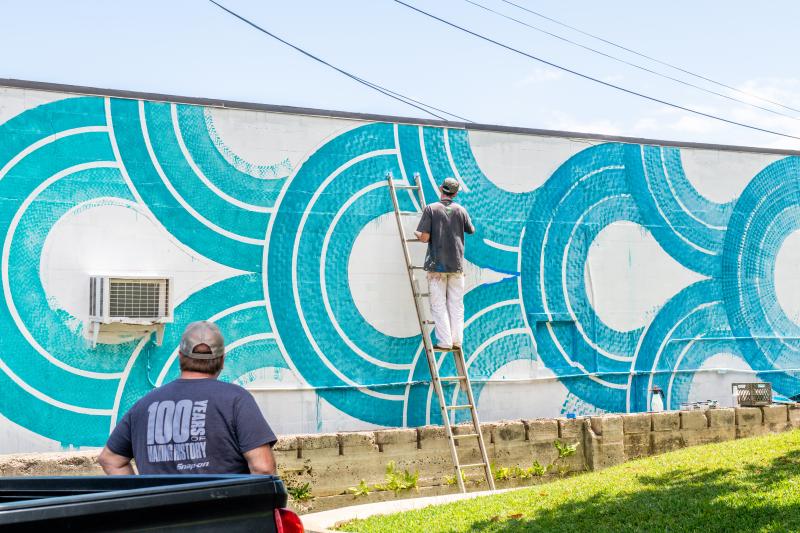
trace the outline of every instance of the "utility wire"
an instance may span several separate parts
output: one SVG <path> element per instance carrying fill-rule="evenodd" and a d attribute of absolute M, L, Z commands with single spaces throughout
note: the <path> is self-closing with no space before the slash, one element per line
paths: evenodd
<path fill-rule="evenodd" d="M 796 136 L 735 121 L 676 104 L 604 81 L 543 59 L 503 43 L 437 16 L 400 0 L 392 0 L 396 3 L 406 7 L 423 15 L 478 38 L 528 58 L 580 77 L 629 94 L 691 113 L 713 119 L 718 121 L 784 137 L 800 140 L 800 136 Z"/>
<path fill-rule="evenodd" d="M 557 34 L 548 31 L 503 13 L 472 0 L 463 0 L 472 5 L 501 17 L 557 39 L 613 60 L 646 72 L 701 91 L 732 101 L 778 115 L 794 120 L 800 121 L 800 118 L 749 102 L 737 98 L 726 94 L 714 91 L 678 78 L 673 77 L 612 55 L 582 44 Z"/>
<path fill-rule="evenodd" d="M 731 90 L 746 96 L 760 100 L 780 107 L 791 111 L 800 112 L 800 109 L 788 106 L 779 102 L 750 93 L 724 83 L 715 80 L 645 54 L 590 33 L 550 17 L 509 0 L 500 0 L 505 3 L 544 19 L 610 45 L 638 56 L 671 68 L 697 78 Z"/>
<path fill-rule="evenodd" d="M 472 122 L 471 120 L 413 99 L 350 73 L 295 45 L 260 26 L 213 0 L 208 0 L 213 4 L 236 18 L 285 45 L 357 82 L 396 100 L 404 103 L 439 119 L 444 121 L 448 120 L 444 117 L 431 111 L 431 109 L 456 118 L 466 122 Z"/>

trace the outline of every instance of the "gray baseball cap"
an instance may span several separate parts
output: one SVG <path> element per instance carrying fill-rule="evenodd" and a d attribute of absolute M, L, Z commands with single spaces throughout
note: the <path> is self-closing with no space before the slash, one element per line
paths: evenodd
<path fill-rule="evenodd" d="M 182 355 L 194 359 L 209 360 L 218 358 L 224 356 L 224 339 L 220 330 L 214 323 L 205 320 L 193 322 L 187 325 L 181 339 L 179 350 Z M 206 344 L 210 349 L 212 353 L 194 353 L 195 348 L 201 344 Z"/>
<path fill-rule="evenodd" d="M 457 193 L 459 188 L 459 182 L 455 179 L 451 177 L 447 177 L 441 184 L 441 188 L 443 192 L 449 195 L 453 195 Z"/>

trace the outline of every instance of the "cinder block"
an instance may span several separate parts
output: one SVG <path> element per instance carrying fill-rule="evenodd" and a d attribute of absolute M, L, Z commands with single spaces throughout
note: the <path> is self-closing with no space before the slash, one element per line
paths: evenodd
<path fill-rule="evenodd" d="M 529 420 L 523 421 L 526 427 L 527 439 L 532 442 L 554 442 L 559 436 L 559 432 L 558 421 L 553 419 L 538 419 L 536 420 Z"/>
<path fill-rule="evenodd" d="M 800 404 L 795 403 L 788 406 L 788 417 L 790 424 L 794 429 L 800 427 Z"/>
<path fill-rule="evenodd" d="M 664 431 L 654 431 L 650 433 L 650 438 L 651 454 L 658 454 L 672 451 L 684 447 L 685 443 L 680 430 Z"/>
<path fill-rule="evenodd" d="M 302 435 L 297 437 L 300 450 L 300 457 L 305 459 L 337 457 L 340 455 L 339 444 L 339 439 L 337 434 L 319 434 L 317 435 Z"/>
<path fill-rule="evenodd" d="M 622 416 L 623 422 L 623 430 L 625 434 L 649 433 L 651 431 L 652 423 L 650 413 L 636 413 L 632 414 L 627 414 Z"/>
<path fill-rule="evenodd" d="M 617 441 L 622 441 L 623 435 L 623 417 L 618 415 L 603 415 L 605 416 L 591 417 L 590 422 L 591 427 L 594 433 L 602 438 L 604 442 Z"/>
<path fill-rule="evenodd" d="M 418 434 L 415 428 L 410 428 L 406 429 L 382 430 L 374 432 L 375 437 L 375 441 L 381 452 L 391 455 L 397 454 L 408 453 L 412 454 L 417 452 L 417 442 Z"/>
<path fill-rule="evenodd" d="M 786 429 L 788 425 L 788 410 L 786 405 L 770 405 L 761 407 L 763 420 L 764 424 L 769 426 L 770 431 L 782 431 Z"/>
<path fill-rule="evenodd" d="M 735 408 L 725 408 L 723 409 L 710 409 L 705 413 L 709 423 L 709 427 L 714 428 L 733 428 L 735 425 Z"/>
<path fill-rule="evenodd" d="M 745 438 L 763 435 L 768 432 L 768 428 L 763 425 L 763 414 L 760 408 L 756 407 L 738 407 L 735 409 L 736 415 L 736 438 Z"/>
<path fill-rule="evenodd" d="M 708 421 L 704 411 L 694 410 L 696 411 L 684 411 L 680 412 L 680 426 L 682 430 L 702 430 L 708 428 Z"/>
<path fill-rule="evenodd" d="M 526 425 L 521 421 L 502 421 L 494 424 L 492 441 L 496 444 L 517 441 L 526 441 Z"/>
<path fill-rule="evenodd" d="M 754 426 L 761 425 L 763 420 L 762 410 L 757 407 L 735 407 L 736 419 L 736 426 Z"/>
<path fill-rule="evenodd" d="M 442 426 L 425 426 L 417 428 L 418 436 L 419 449 L 426 450 L 435 450 L 448 449 L 448 445 L 444 427 Z"/>
<path fill-rule="evenodd" d="M 651 414 L 652 426 L 652 431 L 656 432 L 667 431 L 677 431 L 680 427 L 680 416 L 678 412 L 660 412 Z"/>
<path fill-rule="evenodd" d="M 559 430 L 558 434 L 558 438 L 567 441 L 578 440 L 582 439 L 583 421 L 582 419 L 574 419 L 558 418 L 558 425 Z"/>
<path fill-rule="evenodd" d="M 631 459 L 641 457 L 645 457 L 651 455 L 651 449 L 650 430 L 646 432 L 638 433 L 630 433 L 624 435 L 624 451 L 626 459 Z M 650 423 L 649 416 L 646 422 Z"/>

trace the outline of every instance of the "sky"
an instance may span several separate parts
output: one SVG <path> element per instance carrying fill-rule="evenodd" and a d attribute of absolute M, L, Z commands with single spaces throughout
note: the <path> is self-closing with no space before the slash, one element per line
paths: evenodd
<path fill-rule="evenodd" d="M 800 141 L 718 122 L 612 89 L 524 57 L 420 15 L 392 0 L 299 0 L 293 1 L 217 0 L 230 9 L 344 70 L 390 89 L 480 123 L 694 142 L 800 149 Z M 0 77 L 105 88 L 357 112 L 432 118 L 420 111 L 369 89 L 319 64 L 241 22 L 206 0 L 141 0 L 122 2 L 91 0 L 0 0 Z M 796 56 L 800 44 L 795 22 L 800 19 L 800 2 L 785 0 L 758 2 L 739 0 L 676 0 L 660 3 L 625 0 L 603 2 L 514 0 L 519 4 L 563 22 L 690 71 L 800 110 L 800 64 Z M 464 0 L 404 0 L 424 10 L 553 63 L 659 99 L 740 122 L 800 137 L 800 111 L 790 111 L 669 69 L 527 13 L 500 0 L 472 0 L 532 25 L 697 85 L 790 115 L 780 116 L 672 82 L 587 51 L 488 12 Z"/>

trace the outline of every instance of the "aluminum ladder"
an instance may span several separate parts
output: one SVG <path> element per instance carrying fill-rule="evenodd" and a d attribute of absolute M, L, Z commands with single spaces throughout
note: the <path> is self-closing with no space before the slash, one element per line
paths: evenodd
<path fill-rule="evenodd" d="M 389 190 L 395 214 L 405 263 L 414 301 L 416 313 L 423 341 L 423 346 L 427 359 L 432 381 L 438 400 L 455 472 L 455 478 L 461 492 L 466 492 L 463 470 L 482 467 L 490 490 L 495 490 L 494 481 L 480 425 L 470 382 L 462 349 L 458 346 L 451 350 L 435 350 L 431 338 L 431 331 L 435 322 L 426 319 L 424 299 L 430 295 L 421 291 L 419 281 L 414 272 L 425 271 L 422 266 L 414 265 L 409 252 L 409 243 L 422 243 L 417 237 L 407 237 L 403 223 L 404 217 L 421 215 L 421 211 L 401 211 L 398 197 L 398 190 L 407 190 L 416 192 L 420 209 L 424 210 L 426 204 L 419 174 L 414 173 L 414 184 L 406 182 L 396 182 L 390 172 L 387 176 Z M 458 453 L 457 440 L 476 438 L 482 462 L 462 465 Z M 473 432 L 454 435 L 450 415 L 460 410 L 469 410 L 472 422 Z M 460 405 L 450 405 L 446 400 L 441 382 L 457 382 L 469 401 Z M 453 354 L 457 376 L 439 376 L 439 369 L 447 353 Z M 441 362 L 437 358 L 437 352 L 443 354 Z"/>

